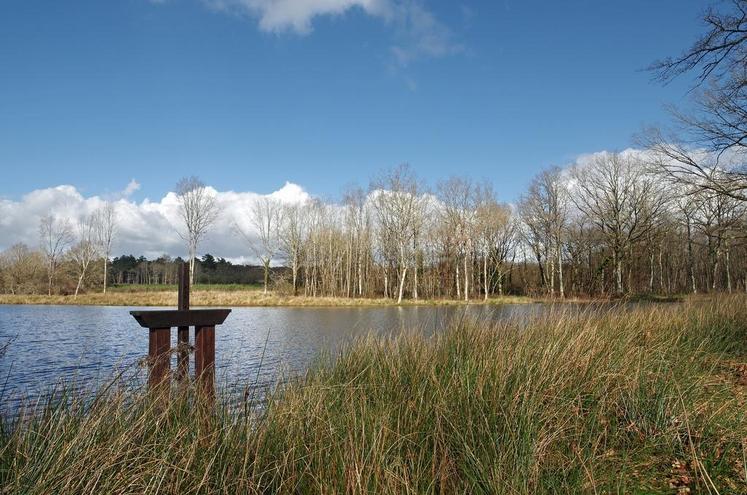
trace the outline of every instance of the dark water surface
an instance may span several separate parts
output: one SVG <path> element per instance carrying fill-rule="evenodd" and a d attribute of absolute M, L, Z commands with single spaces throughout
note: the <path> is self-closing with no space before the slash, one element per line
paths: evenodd
<path fill-rule="evenodd" d="M 235 308 L 216 332 L 216 367 L 218 384 L 231 384 L 242 387 L 247 384 L 270 385 L 281 375 L 303 372 L 322 351 L 333 352 L 354 339 L 368 334 L 389 335 L 405 332 L 421 332 L 427 335 L 443 330 L 453 318 L 472 317 L 495 319 L 521 317 L 544 311 L 548 306 L 532 304 L 494 306 L 310 308 Z M 109 380 L 117 373 L 123 371 L 137 382 L 145 380 L 146 372 L 138 363 L 148 354 L 148 331 L 140 327 L 128 313 L 132 310 L 153 308 L 86 306 L 0 305 L 0 348 L 9 342 L 4 356 L 0 358 L 0 412 L 14 409 L 21 399 L 32 399 L 50 391 L 52 387 L 63 382 L 76 388 L 90 388 Z M 174 329 L 171 341 L 177 337 Z"/>

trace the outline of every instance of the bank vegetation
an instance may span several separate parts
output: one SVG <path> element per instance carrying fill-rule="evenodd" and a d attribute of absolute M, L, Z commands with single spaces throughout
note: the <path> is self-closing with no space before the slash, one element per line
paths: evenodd
<path fill-rule="evenodd" d="M 553 313 L 527 321 L 456 321 L 446 332 L 429 338 L 412 331 L 393 338 L 365 338 L 335 355 L 320 359 L 306 375 L 290 379 L 269 391 L 260 408 L 250 382 L 244 397 L 226 397 L 213 409 L 199 407 L 191 393 L 174 390 L 170 403 L 153 399 L 142 392 L 114 385 L 83 401 L 70 392 L 28 407 L 18 419 L 5 418 L 0 429 L 0 483 L 7 493 L 507 493 L 747 493 L 747 408 L 747 306 L 742 296 L 694 304 Z"/>

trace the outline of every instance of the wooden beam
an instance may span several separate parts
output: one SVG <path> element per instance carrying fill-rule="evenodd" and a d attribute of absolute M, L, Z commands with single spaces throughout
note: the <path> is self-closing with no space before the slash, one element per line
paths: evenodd
<path fill-rule="evenodd" d="M 189 310 L 185 311 L 175 310 L 135 311 L 129 312 L 143 328 L 154 328 L 190 326 L 215 326 L 223 323 L 231 311 L 230 309 L 204 309 L 202 310 Z"/>

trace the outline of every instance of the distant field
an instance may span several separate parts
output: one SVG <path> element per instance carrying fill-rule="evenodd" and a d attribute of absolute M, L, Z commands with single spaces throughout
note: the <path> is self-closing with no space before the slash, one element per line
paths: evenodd
<path fill-rule="evenodd" d="M 322 307 L 345 306 L 388 306 L 397 304 L 395 299 L 373 298 L 314 297 L 280 295 L 272 292 L 264 294 L 260 287 L 236 285 L 213 285 L 209 286 L 195 285 L 191 291 L 191 306 L 227 306 L 231 307 L 252 306 L 268 307 L 273 306 L 311 306 Z M 128 286 L 113 288 L 105 294 L 99 292 L 82 294 L 77 297 L 58 295 L 20 295 L 0 294 L 0 304 L 49 304 L 72 305 L 148 306 L 177 306 L 177 293 L 176 286 L 162 285 L 164 286 Z M 444 305 L 467 304 L 461 300 L 441 299 L 421 300 L 404 300 L 402 305 Z M 488 304 L 529 303 L 539 301 L 533 298 L 518 296 L 503 296 L 489 299 Z M 481 299 L 473 299 L 468 304 L 480 304 L 485 302 Z M 136 287 L 143 288 L 135 291 Z"/>
<path fill-rule="evenodd" d="M 118 293 L 162 292 L 173 291 L 177 291 L 177 284 L 123 284 L 110 286 L 107 291 Z M 237 291 L 262 290 L 262 284 L 195 284 L 191 287 L 193 291 L 230 291 L 228 292 Z"/>

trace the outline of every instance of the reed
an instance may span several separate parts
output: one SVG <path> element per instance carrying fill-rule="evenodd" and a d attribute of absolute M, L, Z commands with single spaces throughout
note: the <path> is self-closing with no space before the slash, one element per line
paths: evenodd
<path fill-rule="evenodd" d="M 175 391 L 168 403 L 140 393 L 111 388 L 86 401 L 71 396 L 49 401 L 13 421 L 5 420 L 0 431 L 0 485 L 9 493 L 517 493 L 747 493 L 745 388 L 747 384 L 747 300 L 735 297 L 658 307 L 596 309 L 591 306 L 580 314 L 561 310 L 530 320 L 493 323 L 464 319 L 433 338 L 414 331 L 394 338 L 363 338 L 335 356 L 323 356 L 309 372 L 274 389 L 259 407 L 249 402 L 237 412 L 219 404 L 211 412 L 195 403 L 192 393 Z"/>

